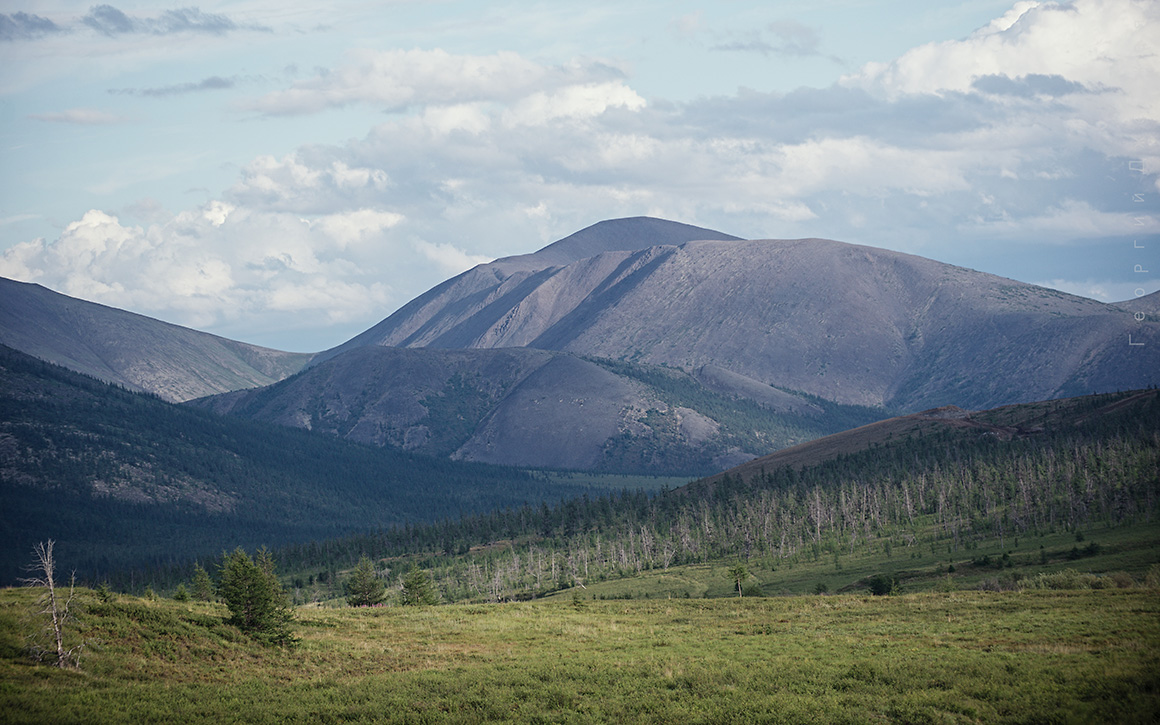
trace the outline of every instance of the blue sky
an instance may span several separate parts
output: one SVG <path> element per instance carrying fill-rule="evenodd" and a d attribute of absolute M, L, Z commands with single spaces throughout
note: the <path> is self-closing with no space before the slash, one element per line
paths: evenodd
<path fill-rule="evenodd" d="M 478 262 L 531 251 L 601 219 L 648 214 L 755 238 L 821 237 L 890 248 L 1112 302 L 1160 289 L 1160 7 L 1154 0 L 1076 0 L 1072 2 L 816 0 L 805 2 L 344 2 L 299 7 L 269 0 L 232 0 L 187 6 L 121 2 L 105 5 L 60 1 L 3 4 L 0 28 L 0 275 L 211 332 L 284 349 L 311 351 L 334 346 L 378 321 L 419 293 Z"/>

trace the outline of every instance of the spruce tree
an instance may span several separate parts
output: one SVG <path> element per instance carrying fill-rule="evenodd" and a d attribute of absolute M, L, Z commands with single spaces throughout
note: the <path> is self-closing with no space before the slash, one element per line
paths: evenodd
<path fill-rule="evenodd" d="M 272 556 L 264 547 L 259 551 L 256 561 L 240 548 L 226 556 L 221 567 L 221 583 L 219 587 L 219 594 L 225 602 L 231 614 L 227 622 L 256 638 L 272 644 L 290 644 L 293 640 L 289 627 L 293 615 L 289 600 L 275 574 Z"/>
<path fill-rule="evenodd" d="M 385 588 L 383 582 L 376 576 L 373 563 L 367 556 L 363 555 L 354 571 L 344 584 L 347 604 L 352 607 L 371 606 L 381 603 L 385 597 Z"/>
<path fill-rule="evenodd" d="M 420 569 L 413 563 L 403 579 L 402 604 L 407 605 L 427 605 L 436 604 L 438 600 L 427 574 Z"/>
<path fill-rule="evenodd" d="M 207 572 L 199 563 L 195 563 L 194 573 L 192 579 L 192 595 L 194 599 L 201 601 L 211 601 L 214 597 L 214 585 Z"/>

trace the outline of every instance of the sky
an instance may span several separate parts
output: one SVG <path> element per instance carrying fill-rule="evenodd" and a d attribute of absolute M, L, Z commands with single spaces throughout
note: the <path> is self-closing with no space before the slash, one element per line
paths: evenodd
<path fill-rule="evenodd" d="M 346 0 L 298 5 L 284 0 L 225 0 L 194 5 L 5 0 L 0 5 L 0 275 L 246 342 L 295 351 L 325 350 L 368 328 L 420 293 L 478 263 L 535 250 L 600 220 L 649 214 L 750 238 L 825 238 L 892 249 L 1112 302 L 1160 290 L 1160 3 L 1155 0 L 989 1 L 880 0 L 491 2 Z"/>

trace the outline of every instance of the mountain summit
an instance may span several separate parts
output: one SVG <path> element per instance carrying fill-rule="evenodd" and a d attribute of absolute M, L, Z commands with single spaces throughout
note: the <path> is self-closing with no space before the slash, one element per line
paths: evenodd
<path fill-rule="evenodd" d="M 1160 330 L 1155 320 L 1137 321 L 1129 309 L 907 254 L 823 239 L 743 240 L 717 232 L 645 217 L 602 222 L 534 253 L 481 265 L 430 290 L 370 329 L 316 360 L 362 345 L 461 349 L 526 347 L 678 367 L 691 372 L 711 365 L 765 384 L 812 394 L 837 402 L 912 410 L 951 403 L 975 408 L 1100 391 L 1145 387 L 1160 379 Z"/>
<path fill-rule="evenodd" d="M 478 266 L 440 284 L 418 297 L 378 324 L 338 347 L 318 354 L 311 364 L 317 364 L 346 350 L 365 345 L 456 347 L 493 347 L 502 345 L 475 345 L 469 340 L 470 334 L 458 334 L 441 343 L 430 345 L 433 330 L 441 329 L 451 308 L 470 308 L 472 314 L 491 304 L 498 296 L 506 296 L 513 288 L 523 284 L 529 288 L 554 275 L 554 271 L 593 256 L 611 253 L 632 253 L 658 246 L 680 244 L 694 240 L 741 241 L 738 237 L 691 225 L 649 217 L 633 217 L 599 222 L 551 244 L 534 253 L 503 258 Z M 484 310 L 482 316 L 471 324 L 477 327 L 489 314 Z M 502 302 L 495 310 L 503 311 Z"/>

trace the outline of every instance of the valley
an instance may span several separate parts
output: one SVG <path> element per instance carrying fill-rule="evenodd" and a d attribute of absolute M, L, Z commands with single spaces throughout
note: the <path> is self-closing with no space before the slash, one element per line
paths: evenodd
<path fill-rule="evenodd" d="M 21 642 L 32 592 L 0 589 L 0 705 L 18 721 L 59 717 L 106 722 L 173 719 L 195 711 L 207 720 L 337 717 L 345 721 L 796 720 L 810 713 L 834 720 L 1024 721 L 1026 713 L 1116 723 L 1156 710 L 1160 569 L 1160 341 L 1153 299 L 1109 305 L 908 255 L 825 240 L 754 240 L 639 216 L 599 223 L 529 255 L 486 263 L 443 283 L 342 345 L 314 354 L 268 351 L 5 280 L 0 328 L 0 583 L 16 584 L 33 544 L 54 538 L 60 562 L 82 583 L 78 637 L 95 643 L 78 673 L 34 665 Z M 295 643 L 286 649 L 259 644 L 227 621 L 214 587 L 230 549 L 259 550 L 292 608 Z M 360 565 L 385 590 L 383 607 L 352 610 L 344 599 Z M 407 580 L 426 580 L 437 606 L 409 607 Z M 206 601 L 190 601 L 198 571 L 210 573 Z M 1118 345 L 1129 328 L 1143 346 Z"/>

